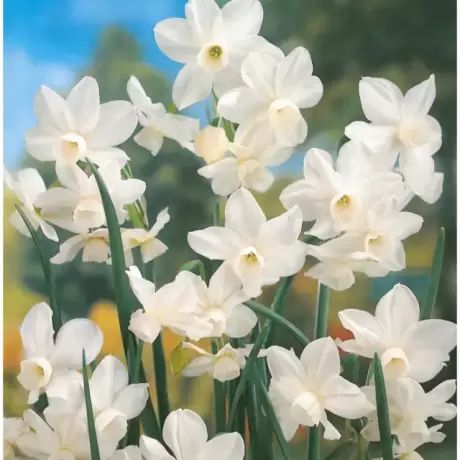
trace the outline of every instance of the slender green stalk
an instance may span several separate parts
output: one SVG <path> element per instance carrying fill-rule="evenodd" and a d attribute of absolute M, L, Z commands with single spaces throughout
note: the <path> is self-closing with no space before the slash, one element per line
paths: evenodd
<path fill-rule="evenodd" d="M 205 282 L 206 280 L 206 272 L 204 264 L 201 260 L 193 260 L 184 264 L 179 270 L 180 271 L 189 271 L 195 274 L 200 276 Z"/>
<path fill-rule="evenodd" d="M 90 446 L 91 456 L 91 460 L 100 460 L 100 456 L 99 452 L 98 443 L 94 418 L 91 400 L 91 396 L 89 386 L 85 353 L 85 349 L 82 352 L 82 369 L 84 389 L 84 394 L 87 417 L 87 421 L 88 431 Z"/>
<path fill-rule="evenodd" d="M 437 295 L 440 279 L 442 272 L 442 268 L 445 243 L 445 228 L 440 228 L 434 253 L 432 261 L 432 265 L 427 293 L 421 312 L 420 319 L 425 320 L 431 318 L 436 304 Z"/>
<path fill-rule="evenodd" d="M 170 411 L 169 404 L 167 386 L 166 364 L 165 361 L 162 339 L 162 334 L 161 332 L 153 343 L 152 347 L 153 355 L 155 378 L 157 395 L 158 411 L 160 426 L 163 427 L 166 418 Z"/>
<path fill-rule="evenodd" d="M 260 424 L 259 417 L 259 409 L 257 405 L 258 396 L 253 383 L 251 382 L 247 382 L 246 386 L 246 392 L 248 396 L 246 409 L 248 418 L 249 436 L 249 446 L 252 457 L 255 460 L 255 455 L 263 449 L 259 441 L 259 428 Z"/>
<path fill-rule="evenodd" d="M 53 313 L 52 318 L 54 333 L 56 334 L 62 326 L 62 315 L 56 297 L 56 289 L 53 274 L 49 260 L 45 253 L 43 245 L 37 232 L 34 228 L 21 207 L 16 204 L 16 208 L 29 231 L 39 256 L 46 284 L 50 307 Z"/>
<path fill-rule="evenodd" d="M 308 345 L 310 341 L 303 333 L 302 331 L 282 316 L 270 309 L 252 300 L 248 300 L 250 301 L 245 302 L 245 305 L 252 309 L 256 313 L 268 318 L 278 325 L 283 327 L 295 338 L 304 346 Z"/>
<path fill-rule="evenodd" d="M 213 378 L 214 390 L 214 409 L 215 427 L 216 433 L 221 433 L 225 432 L 226 422 L 226 409 L 225 392 L 225 388 L 223 383 Z M 212 353 L 215 354 L 218 352 L 218 347 L 216 343 L 212 340 Z"/>
<path fill-rule="evenodd" d="M 318 283 L 318 291 L 317 306 L 315 324 L 315 339 L 321 338 L 327 336 L 327 324 L 329 301 L 329 293 L 328 288 L 320 283 Z M 319 424 L 318 426 L 310 428 L 307 443 L 307 460 L 320 460 L 321 456 L 321 427 Z"/>
<path fill-rule="evenodd" d="M 155 411 L 151 397 L 149 391 L 148 395 L 148 399 L 145 407 L 140 416 L 141 421 L 144 431 L 147 436 L 151 437 L 160 441 L 162 440 L 162 435 L 161 430 Z M 148 383 L 146 377 L 144 369 L 141 364 L 140 372 L 140 376 L 139 381 L 142 383 Z"/>
<path fill-rule="evenodd" d="M 261 397 L 261 403 L 266 414 L 270 421 L 272 426 L 283 456 L 287 460 L 291 460 L 291 456 L 288 444 L 283 434 L 282 430 L 280 426 L 275 412 L 270 400 L 268 393 L 266 389 L 262 383 L 260 374 L 255 367 L 253 372 L 255 385 L 257 386 L 258 393 Z"/>
<path fill-rule="evenodd" d="M 122 239 L 117 215 L 109 193 L 102 178 L 93 163 L 86 159 L 91 168 L 99 189 L 106 218 L 109 236 L 110 249 L 112 260 L 112 267 L 115 291 L 116 302 L 123 344 L 130 374 L 132 374 L 132 364 L 129 357 L 135 355 L 129 348 L 135 346 L 135 342 L 129 329 L 129 324 L 131 316 L 131 301 L 127 285 L 127 281 L 125 271 L 126 267 Z"/>
<path fill-rule="evenodd" d="M 383 460 L 393 460 L 393 446 L 387 400 L 385 384 L 381 362 L 377 353 L 374 356 L 373 366 L 374 370 L 375 387 L 376 395 L 376 401 L 380 442 Z"/>

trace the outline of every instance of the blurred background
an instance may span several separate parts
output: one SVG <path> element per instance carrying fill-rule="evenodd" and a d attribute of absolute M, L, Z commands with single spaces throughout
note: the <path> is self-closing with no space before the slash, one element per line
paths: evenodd
<path fill-rule="evenodd" d="M 363 119 L 358 94 L 358 83 L 361 76 L 387 77 L 405 91 L 434 73 L 436 77 L 437 95 L 431 114 L 440 121 L 443 131 L 443 146 L 436 156 L 437 168 L 445 174 L 443 196 L 435 205 L 428 206 L 416 198 L 409 208 L 426 218 L 422 231 L 406 241 L 407 269 L 383 279 L 359 279 L 349 291 L 331 294 L 329 333 L 334 337 L 349 337 L 338 322 L 337 311 L 346 308 L 361 308 L 373 311 L 378 300 L 397 282 L 407 284 L 422 302 L 424 298 L 433 251 L 439 226 L 446 227 L 447 247 L 436 312 L 437 317 L 456 322 L 456 21 L 456 1 L 404 0 L 262 0 L 265 16 L 261 34 L 287 52 L 299 45 L 305 46 L 313 56 L 314 72 L 324 83 L 324 97 L 317 106 L 305 112 L 310 129 L 307 141 L 286 164 L 277 169 L 277 181 L 267 193 L 258 198 L 268 216 L 275 216 L 283 210 L 278 198 L 281 190 L 289 183 L 301 177 L 304 153 L 310 147 L 320 147 L 335 153 L 345 126 L 351 121 Z M 35 125 L 32 97 L 42 83 L 64 94 L 84 75 L 93 75 L 99 83 L 102 102 L 127 98 L 126 83 L 130 75 L 137 76 L 153 100 L 169 105 L 171 101 L 171 85 L 180 66 L 161 54 L 153 38 L 152 28 L 157 22 L 169 17 L 183 17 L 185 0 L 22 0 L 4 0 L 4 164 L 10 171 L 29 166 L 38 168 L 48 185 L 54 181 L 52 164 L 38 163 L 25 153 L 23 137 L 25 130 Z M 160 236 L 170 249 L 158 262 L 160 282 L 169 282 L 183 263 L 197 257 L 186 245 L 186 232 L 211 225 L 214 199 L 208 182 L 196 174 L 199 163 L 195 157 L 172 142 L 166 142 L 161 153 L 155 158 L 129 140 L 121 147 L 130 155 L 133 174 L 147 182 L 148 214 L 151 222 L 160 210 L 168 206 L 173 219 Z M 21 347 L 18 328 L 26 312 L 46 295 L 38 258 L 30 240 L 19 235 L 7 222 L 14 208 L 15 198 L 4 190 L 4 416 L 20 415 L 25 407 L 25 392 L 19 388 L 16 378 L 21 358 Z M 99 324 L 105 335 L 103 352 L 122 356 L 110 268 L 102 264 L 83 264 L 78 258 L 73 263 L 60 266 L 56 271 L 59 300 L 67 318 L 87 315 Z M 173 407 L 186 406 L 210 417 L 212 384 L 208 376 L 193 381 L 168 374 Z M 289 298 L 286 312 L 287 318 L 310 334 L 313 328 L 316 284 L 299 273 Z M 455 421 L 446 424 L 447 441 L 440 447 L 422 450 L 425 459 L 455 459 Z M 190 108 L 184 113 L 201 119 L 204 127 L 209 101 Z M 432 384 L 456 376 L 454 355 L 450 364 Z M 284 346 L 297 348 L 297 344 L 278 329 L 275 342 Z M 180 342 L 173 334 L 166 333 L 164 338 L 167 354 Z M 296 437 L 299 458 L 303 458 L 305 431 L 299 431 Z M 270 303 L 275 288 L 267 288 L 260 301 Z M 148 371 L 152 374 L 151 355 L 147 351 L 144 358 Z M 49 243 L 50 255 L 58 251 L 55 243 Z M 330 443 L 324 446 L 325 453 L 333 447 Z"/>

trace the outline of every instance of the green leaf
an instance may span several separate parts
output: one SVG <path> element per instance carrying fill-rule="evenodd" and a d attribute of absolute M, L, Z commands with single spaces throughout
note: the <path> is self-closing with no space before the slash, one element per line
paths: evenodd
<path fill-rule="evenodd" d="M 84 388 L 84 394 L 87 417 L 88 432 L 90 444 L 91 460 L 100 460 L 100 456 L 99 452 L 98 443 L 94 418 L 89 387 L 85 351 L 84 349 L 82 352 L 82 369 Z"/>
<path fill-rule="evenodd" d="M 373 362 L 377 409 L 378 423 L 380 438 L 380 444 L 383 460 L 393 460 L 393 446 L 387 400 L 384 377 L 381 362 L 376 352 Z"/>
<path fill-rule="evenodd" d="M 214 407 L 215 429 L 216 433 L 221 433 L 225 431 L 226 421 L 226 412 L 225 389 L 224 384 L 216 379 L 213 379 L 214 389 Z M 218 349 L 217 344 L 212 340 L 212 353 L 217 355 Z"/>
<path fill-rule="evenodd" d="M 50 262 L 46 254 L 38 233 L 34 228 L 21 207 L 16 204 L 16 208 L 24 222 L 30 233 L 33 241 L 38 252 L 44 276 L 48 294 L 50 307 L 53 313 L 52 318 L 54 333 L 56 334 L 62 326 L 62 315 L 56 297 L 56 289 L 54 281 L 54 278 Z"/>
<path fill-rule="evenodd" d="M 310 341 L 299 328 L 298 328 L 282 316 L 278 314 L 274 311 L 254 301 L 250 300 L 244 303 L 247 306 L 256 313 L 268 318 L 278 325 L 284 328 L 295 338 L 304 346 L 308 345 Z"/>
<path fill-rule="evenodd" d="M 280 426 L 275 412 L 270 400 L 268 393 L 266 389 L 262 383 L 260 374 L 255 367 L 253 372 L 255 384 L 257 388 L 258 393 L 261 397 L 261 403 L 266 415 L 270 421 L 272 426 L 283 456 L 286 460 L 290 460 L 291 456 L 288 444 L 283 434 L 282 430 Z"/>
<path fill-rule="evenodd" d="M 127 278 L 125 272 L 126 266 L 120 228 L 117 215 L 109 193 L 104 182 L 96 168 L 90 160 L 86 159 L 96 180 L 99 189 L 106 218 L 109 236 L 109 240 L 112 263 L 112 267 L 115 290 L 116 303 L 123 344 L 129 372 L 132 376 L 132 368 L 133 364 L 129 356 L 135 356 L 135 341 L 133 336 L 129 329 L 129 324 L 132 312 L 131 309 L 131 301 L 127 285 Z"/>
<path fill-rule="evenodd" d="M 179 271 L 188 271 L 200 276 L 205 282 L 206 278 L 206 272 L 204 264 L 201 260 L 193 260 L 188 262 L 183 265 L 182 266 Z"/>
<path fill-rule="evenodd" d="M 158 406 L 158 412 L 160 427 L 163 427 L 166 418 L 170 412 L 167 385 L 166 366 L 162 339 L 162 334 L 161 332 L 152 344 L 153 358 Z"/>
<path fill-rule="evenodd" d="M 438 289 L 442 271 L 442 267 L 445 243 L 445 228 L 440 228 L 432 261 L 432 265 L 426 298 L 421 311 L 420 319 L 423 320 L 430 319 L 435 308 Z"/>

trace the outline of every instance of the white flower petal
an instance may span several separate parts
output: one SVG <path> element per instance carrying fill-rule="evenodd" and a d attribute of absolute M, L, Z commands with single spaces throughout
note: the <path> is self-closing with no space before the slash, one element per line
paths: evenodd
<path fill-rule="evenodd" d="M 194 34 L 200 38 L 204 42 L 208 41 L 211 39 L 216 20 L 221 18 L 221 11 L 220 9 L 214 0 L 189 0 L 185 7 L 185 14 L 187 19 L 193 30 Z"/>
<path fill-rule="evenodd" d="M 181 110 L 197 102 L 204 100 L 211 94 L 213 78 L 213 74 L 203 69 L 194 63 L 188 63 L 180 70 L 173 85 L 172 96 L 175 104 L 179 110 Z"/>
<path fill-rule="evenodd" d="M 137 337 L 141 340 L 148 343 L 153 343 L 157 338 L 161 331 L 162 326 L 158 319 L 141 310 L 138 310 L 132 314 L 130 319 L 129 330 Z"/>
<path fill-rule="evenodd" d="M 143 278 L 139 270 L 136 266 L 131 266 L 126 273 L 128 277 L 131 288 L 133 292 L 139 301 L 146 310 L 150 310 L 149 309 L 152 303 L 152 299 L 155 293 L 155 285 L 150 281 Z"/>
<path fill-rule="evenodd" d="M 133 133 L 137 125 L 138 119 L 133 105 L 127 101 L 111 101 L 100 106 L 100 115 L 99 120 L 95 128 L 86 137 L 87 143 L 89 149 L 103 149 L 107 147 L 114 147 L 126 141 Z"/>
<path fill-rule="evenodd" d="M 122 389 L 118 394 L 114 402 L 112 407 L 124 414 L 127 420 L 138 417 L 145 407 L 148 397 L 148 384 L 131 384 Z"/>
<path fill-rule="evenodd" d="M 263 111 L 267 109 L 267 103 L 263 98 L 250 88 L 243 87 L 241 88 L 233 89 L 220 97 L 217 107 L 218 114 L 223 117 L 235 123 L 241 124 L 244 123 L 252 123 Z"/>
<path fill-rule="evenodd" d="M 165 421 L 163 429 L 163 438 L 165 442 L 174 454 L 177 460 L 195 460 L 208 439 L 208 435 L 206 426 L 201 417 L 194 412 L 186 409 L 184 410 L 180 409 L 170 413 Z"/>
<path fill-rule="evenodd" d="M 225 227 L 238 234 L 241 239 L 247 241 L 256 238 L 261 228 L 266 222 L 266 218 L 261 208 L 252 194 L 244 188 L 241 188 L 236 191 L 228 198 L 225 209 Z"/>
<path fill-rule="evenodd" d="M 249 36 L 257 36 L 261 28 L 263 17 L 263 10 L 260 1 L 256 0 L 232 0 L 224 5 L 221 10 L 222 14 L 223 25 L 225 28 L 228 35 L 237 40 Z"/>
<path fill-rule="evenodd" d="M 84 235 L 77 235 L 70 238 L 62 244 L 60 246 L 59 252 L 49 260 L 54 264 L 62 264 L 70 261 L 74 259 L 80 250 L 85 246 L 86 240 Z"/>
<path fill-rule="evenodd" d="M 231 311 L 231 315 L 227 318 L 225 334 L 232 338 L 239 338 L 244 337 L 250 333 L 257 323 L 257 316 L 252 310 L 247 307 L 243 305 L 236 305 Z"/>
<path fill-rule="evenodd" d="M 171 60 L 178 62 L 183 63 L 194 60 L 199 53 L 200 48 L 193 34 L 192 26 L 184 19 L 178 18 L 170 18 L 156 24 L 154 28 L 155 39 L 158 46 Z"/>
<path fill-rule="evenodd" d="M 54 349 L 53 335 L 54 333 L 52 323 L 52 310 L 46 303 L 42 302 L 37 304 L 29 310 L 25 317 L 23 322 L 20 328 L 20 332 L 24 349 L 25 358 L 34 357 L 50 357 Z"/>
<path fill-rule="evenodd" d="M 404 101 L 402 105 L 402 114 L 404 118 L 411 119 L 425 115 L 427 115 L 434 101 L 436 94 L 435 78 L 432 74 L 428 79 L 408 90 L 404 97 Z"/>
<path fill-rule="evenodd" d="M 195 460 L 215 460 L 219 457 L 219 460 L 243 460 L 245 451 L 244 441 L 239 433 L 225 433 L 215 437 L 211 441 L 207 442 L 201 450 Z"/>
<path fill-rule="evenodd" d="M 96 125 L 98 123 L 100 111 L 99 88 L 96 80 L 92 77 L 85 76 L 76 84 L 70 92 L 67 98 L 67 104 L 72 113 L 78 132 L 82 134 L 85 134 L 91 131 Z"/>
<path fill-rule="evenodd" d="M 320 385 L 324 385 L 331 377 L 340 375 L 340 362 L 339 353 L 336 345 L 332 338 L 328 337 L 324 337 L 313 341 L 308 344 L 303 351 L 300 358 L 304 371 L 308 378 Z"/>
<path fill-rule="evenodd" d="M 402 153 L 399 158 L 400 168 L 401 171 L 407 184 L 416 195 L 422 194 L 423 196 L 426 187 L 432 184 L 435 172 L 435 165 L 432 157 L 423 153 L 419 153 L 416 149 L 411 151 Z"/>
<path fill-rule="evenodd" d="M 400 112 L 403 101 L 403 95 L 397 86 L 385 79 L 365 77 L 360 80 L 359 87 L 359 93 L 364 113 L 367 119 L 375 123 L 385 125 L 398 123 L 401 116 Z"/>
<path fill-rule="evenodd" d="M 291 377 L 302 380 L 304 374 L 304 370 L 299 359 L 298 359 L 293 351 L 277 346 L 272 346 L 267 349 L 267 363 L 273 379 L 278 380 L 285 377 Z"/>
<path fill-rule="evenodd" d="M 82 360 L 82 351 L 85 350 L 86 361 L 88 365 L 97 357 L 102 347 L 103 339 L 103 335 L 100 329 L 93 321 L 87 319 L 79 318 L 67 322 L 60 329 L 56 337 L 55 346 L 55 350 L 52 358 L 54 362 L 63 364 L 69 369 L 81 370 Z"/>
<path fill-rule="evenodd" d="M 376 125 L 360 121 L 356 121 L 348 125 L 345 129 L 345 135 L 353 141 L 361 142 L 374 153 L 382 156 L 387 155 L 389 164 L 394 163 L 390 166 L 393 166 L 396 160 L 397 149 L 396 148 L 396 137 L 397 131 L 395 126 L 391 125 Z"/>
<path fill-rule="evenodd" d="M 187 240 L 190 247 L 196 252 L 212 260 L 226 260 L 232 258 L 238 251 L 239 240 L 237 235 L 231 230 L 227 228 L 217 227 L 210 227 L 203 230 L 194 231 L 188 233 Z"/>
<path fill-rule="evenodd" d="M 147 460 L 177 460 L 170 455 L 160 442 L 155 439 L 142 435 L 140 438 L 140 449 L 143 457 Z"/>

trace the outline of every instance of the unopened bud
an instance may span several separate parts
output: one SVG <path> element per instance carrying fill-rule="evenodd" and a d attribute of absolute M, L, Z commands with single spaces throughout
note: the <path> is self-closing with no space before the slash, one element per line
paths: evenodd
<path fill-rule="evenodd" d="M 200 131 L 196 137 L 194 145 L 196 154 L 204 159 L 208 164 L 217 162 L 223 158 L 228 150 L 228 146 L 229 142 L 224 129 L 219 127 L 209 126 Z"/>

